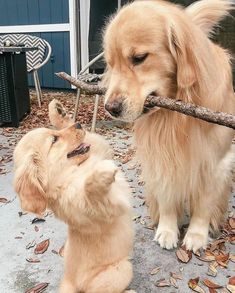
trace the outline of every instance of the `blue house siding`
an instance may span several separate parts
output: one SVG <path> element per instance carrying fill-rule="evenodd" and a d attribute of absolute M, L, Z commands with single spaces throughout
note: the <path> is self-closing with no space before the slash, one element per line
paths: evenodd
<path fill-rule="evenodd" d="M 52 52 L 51 57 L 48 63 L 38 71 L 40 80 L 42 86 L 48 88 L 70 88 L 69 83 L 55 76 L 55 72 L 63 71 L 71 73 L 70 59 L 69 40 L 69 32 L 55 32 L 51 33 L 37 33 L 31 34 L 42 38 L 48 41 L 52 48 Z M 34 86 L 32 74 L 29 74 L 29 85 Z"/>
<path fill-rule="evenodd" d="M 48 41 L 52 48 L 52 52 L 51 57 L 47 64 L 45 65 L 38 71 L 41 85 L 42 87 L 51 88 L 71 88 L 70 84 L 55 76 L 55 72 L 63 71 L 71 73 L 70 38 L 70 31 L 67 29 L 63 30 L 62 24 L 69 27 L 69 0 L 0 0 L 0 35 L 1 33 L 1 26 L 7 28 L 8 33 L 15 33 L 14 31 L 15 27 L 20 33 L 27 34 L 27 29 L 29 28 L 29 34 L 40 37 Z M 50 31 L 50 25 L 55 25 L 60 24 L 59 28 L 58 30 Z M 34 86 L 32 74 L 29 74 L 29 85 Z M 40 32 L 40 28 L 36 28 L 41 25 L 44 25 L 44 32 Z"/>
<path fill-rule="evenodd" d="M 69 7 L 68 0 L 0 0 L 0 26 L 26 25 L 44 24 L 69 23 Z"/>

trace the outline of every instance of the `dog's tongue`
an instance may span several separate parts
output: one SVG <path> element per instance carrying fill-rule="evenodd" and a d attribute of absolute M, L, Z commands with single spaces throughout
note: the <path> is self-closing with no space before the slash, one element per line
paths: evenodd
<path fill-rule="evenodd" d="M 79 155 L 87 153 L 90 149 L 90 144 L 83 143 L 79 145 L 76 149 L 71 152 L 67 154 L 68 159 L 69 158 Z"/>

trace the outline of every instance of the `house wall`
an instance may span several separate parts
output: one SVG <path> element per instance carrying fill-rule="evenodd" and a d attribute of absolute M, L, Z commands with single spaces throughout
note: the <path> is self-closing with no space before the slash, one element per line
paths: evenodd
<path fill-rule="evenodd" d="M 54 72 L 65 71 L 76 76 L 79 65 L 79 61 L 77 57 L 76 20 L 75 15 L 76 9 L 75 4 L 76 4 L 75 0 L 0 0 L 0 33 L 27 33 L 38 36 L 48 41 L 52 48 L 52 54 L 50 60 L 43 68 L 39 70 L 40 79 L 42 87 L 57 88 L 70 88 L 69 84 L 55 76 Z M 29 84 L 33 86 L 32 78 L 33 77 L 29 76 Z"/>

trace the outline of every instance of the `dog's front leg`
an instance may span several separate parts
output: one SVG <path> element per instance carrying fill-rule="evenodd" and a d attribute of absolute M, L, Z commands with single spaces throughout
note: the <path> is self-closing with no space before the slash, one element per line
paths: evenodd
<path fill-rule="evenodd" d="M 117 172 L 117 168 L 113 162 L 108 160 L 104 160 L 98 164 L 93 172 L 88 178 L 86 181 L 85 186 L 85 192 L 86 194 L 89 198 L 90 199 L 94 201 L 100 201 L 102 196 L 106 195 L 110 189 L 111 188 L 111 184 L 115 181 L 115 176 Z"/>
<path fill-rule="evenodd" d="M 166 197 L 163 196 L 156 198 L 159 210 L 159 221 L 157 230 L 155 236 L 154 240 L 157 241 L 162 248 L 171 249 L 175 247 L 177 247 L 179 230 L 178 231 L 177 212 L 176 207 L 177 203 L 175 201 L 173 197 L 172 200 L 166 200 Z"/>

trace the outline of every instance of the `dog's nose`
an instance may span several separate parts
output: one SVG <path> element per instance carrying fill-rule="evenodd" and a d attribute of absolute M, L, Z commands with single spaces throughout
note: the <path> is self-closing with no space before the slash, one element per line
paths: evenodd
<path fill-rule="evenodd" d="M 82 127 L 80 123 L 76 123 L 75 128 L 78 129 L 82 129 Z"/>
<path fill-rule="evenodd" d="M 105 105 L 105 109 L 113 116 L 116 117 L 120 116 L 120 115 L 122 111 L 122 101 L 118 100 L 114 100 L 114 101 L 107 102 Z"/>

